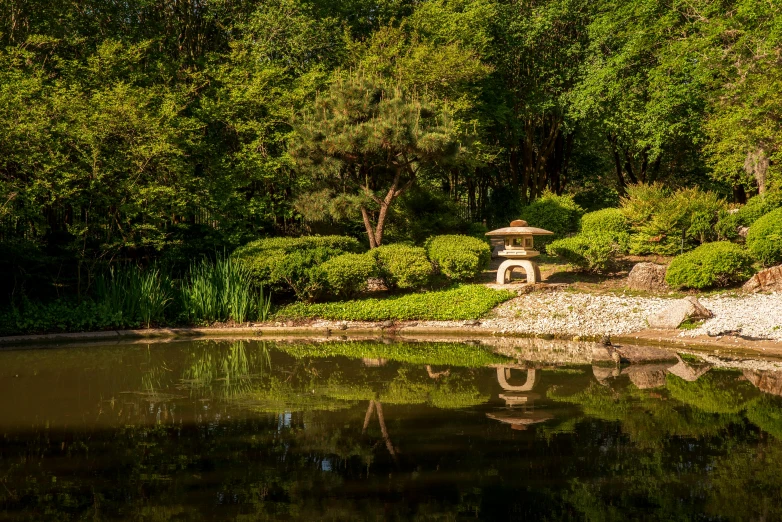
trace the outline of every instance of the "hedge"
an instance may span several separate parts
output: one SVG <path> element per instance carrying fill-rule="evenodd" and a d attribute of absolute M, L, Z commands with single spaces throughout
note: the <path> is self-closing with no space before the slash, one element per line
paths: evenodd
<path fill-rule="evenodd" d="M 429 257 L 437 270 L 452 281 L 461 282 L 471 280 L 478 276 L 488 264 L 491 258 L 491 249 L 485 241 L 472 237 L 461 235 L 441 235 L 429 239 L 425 247 Z"/>
<path fill-rule="evenodd" d="M 691 251 L 676 257 L 670 264 L 666 273 L 666 282 L 671 286 L 677 288 L 686 288 L 703 289 L 715 287 L 722 287 L 747 280 L 753 273 L 753 261 L 749 254 L 740 246 L 726 241 L 707 243 Z"/>

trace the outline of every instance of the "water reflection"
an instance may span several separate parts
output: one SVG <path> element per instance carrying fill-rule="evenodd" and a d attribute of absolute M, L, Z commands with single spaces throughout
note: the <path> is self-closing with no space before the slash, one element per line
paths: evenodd
<path fill-rule="evenodd" d="M 0 518 L 26 520 L 57 519 L 329 519 L 334 520 L 447 519 L 705 520 L 782 520 L 782 372 L 743 360 L 731 366 L 685 354 L 646 364 L 620 364 L 588 343 L 539 344 L 520 339 L 491 351 L 469 344 L 437 343 L 304 342 L 274 343 L 251 341 L 180 343 L 0 352 Z"/>

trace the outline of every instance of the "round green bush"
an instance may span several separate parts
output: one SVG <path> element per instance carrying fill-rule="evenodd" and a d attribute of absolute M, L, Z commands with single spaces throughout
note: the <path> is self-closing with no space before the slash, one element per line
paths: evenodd
<path fill-rule="evenodd" d="M 776 191 L 763 194 L 750 198 L 747 203 L 735 211 L 729 212 L 726 210 L 722 212 L 716 226 L 716 230 L 720 237 L 728 239 L 739 239 L 738 229 L 741 227 L 750 227 L 759 219 L 763 216 L 776 209 L 782 207 L 782 192 Z"/>
<path fill-rule="evenodd" d="M 382 245 L 370 251 L 377 261 L 379 274 L 388 288 L 415 289 L 423 287 L 429 282 L 433 272 L 433 267 L 427 256 L 424 248 L 411 246 L 403 244 Z"/>
<path fill-rule="evenodd" d="M 309 299 L 317 296 L 321 289 L 322 283 L 316 268 L 329 259 L 345 253 L 356 253 L 362 250 L 360 243 L 355 238 L 343 236 L 304 236 L 295 238 L 287 237 L 263 238 L 247 244 L 235 250 L 232 256 L 248 268 L 255 283 L 279 292 L 294 292 L 298 298 Z"/>
<path fill-rule="evenodd" d="M 581 233 L 589 235 L 598 235 L 605 234 L 612 238 L 619 246 L 624 253 L 629 250 L 630 235 L 629 233 L 630 229 L 629 222 L 622 211 L 617 208 L 608 208 L 584 214 L 581 219 Z"/>
<path fill-rule="evenodd" d="M 491 258 L 491 249 L 486 242 L 476 238 L 462 235 L 442 235 L 430 238 L 426 244 L 426 250 L 431 261 L 441 273 L 451 280 L 456 281 L 465 281 L 473 279 L 487 266 Z"/>
<path fill-rule="evenodd" d="M 747 247 L 751 255 L 765 266 L 768 266 L 782 262 L 782 208 L 778 208 L 755 221 L 750 228 L 746 240 Z"/>
<path fill-rule="evenodd" d="M 520 217 L 528 222 L 529 226 L 542 228 L 554 232 L 554 236 L 544 236 L 535 239 L 536 245 L 544 251 L 547 244 L 555 239 L 564 237 L 578 230 L 580 218 L 584 210 L 574 201 L 572 196 L 568 195 L 559 196 L 551 192 L 546 192 L 529 205 L 523 208 Z"/>
<path fill-rule="evenodd" d="M 548 245 L 548 253 L 561 257 L 568 262 L 585 271 L 603 273 L 609 272 L 615 269 L 616 258 L 619 253 L 619 246 L 609 233 L 594 233 L 590 234 L 579 234 L 572 237 L 556 240 Z"/>
<path fill-rule="evenodd" d="M 350 298 L 366 289 L 368 279 L 376 273 L 377 265 L 375 258 L 368 253 L 361 254 L 347 253 L 330 259 L 323 263 L 320 268 L 327 292 L 333 297 L 340 299 Z"/>
<path fill-rule="evenodd" d="M 666 272 L 666 281 L 671 287 L 701 289 L 727 286 L 733 283 L 742 282 L 752 276 L 753 272 L 752 266 L 753 260 L 741 246 L 725 241 L 707 243 L 673 259 Z"/>

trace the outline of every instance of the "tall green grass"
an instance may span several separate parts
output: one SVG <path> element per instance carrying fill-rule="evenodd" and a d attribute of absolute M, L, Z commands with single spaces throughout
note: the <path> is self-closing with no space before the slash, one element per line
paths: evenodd
<path fill-rule="evenodd" d="M 263 288 L 255 288 L 252 283 L 250 271 L 244 265 L 229 257 L 218 257 L 214 263 L 204 260 L 191 264 L 188 274 L 183 280 L 181 286 L 181 303 L 184 313 L 191 322 L 225 322 L 231 320 L 237 323 L 243 323 L 249 320 L 268 320 L 271 305 L 270 296 L 264 296 Z"/>
<path fill-rule="evenodd" d="M 121 266 L 113 268 L 107 273 L 97 277 L 95 283 L 95 292 L 97 304 L 116 326 L 121 327 L 135 326 L 142 324 L 149 328 L 152 324 L 161 324 L 165 322 L 165 312 L 173 298 L 173 288 L 172 281 L 169 275 L 163 273 L 156 267 L 144 270 L 134 266 Z"/>

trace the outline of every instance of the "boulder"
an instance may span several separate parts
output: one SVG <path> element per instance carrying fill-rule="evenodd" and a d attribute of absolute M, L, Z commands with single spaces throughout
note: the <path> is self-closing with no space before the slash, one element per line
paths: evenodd
<path fill-rule="evenodd" d="M 628 289 L 637 291 L 656 292 L 666 292 L 670 289 L 665 281 L 666 266 L 653 263 L 644 262 L 638 263 L 633 267 L 628 276 L 627 283 Z"/>
<path fill-rule="evenodd" d="M 707 319 L 713 317 L 713 314 L 707 309 L 693 296 L 677 300 L 663 310 L 655 314 L 650 315 L 647 319 L 650 328 L 659 329 L 677 329 L 681 323 L 688 319 Z"/>
<path fill-rule="evenodd" d="M 695 363 L 697 364 L 687 363 L 677 354 L 676 356 L 678 360 L 677 364 L 667 369 L 668 372 L 688 382 L 694 382 L 710 370 L 712 366 L 707 363 Z"/>
<path fill-rule="evenodd" d="M 664 387 L 666 384 L 666 373 L 670 365 L 660 364 L 654 365 L 645 364 L 641 365 L 632 365 L 622 371 L 622 375 L 627 375 L 632 383 L 640 389 L 650 389 Z"/>
<path fill-rule="evenodd" d="M 782 265 L 778 265 L 761 271 L 754 275 L 742 288 L 743 291 L 748 292 L 782 292 Z"/>
<path fill-rule="evenodd" d="M 759 389 L 764 392 L 780 396 L 782 396 L 782 372 L 777 371 L 759 370 L 744 370 L 743 373 L 747 380 Z"/>

